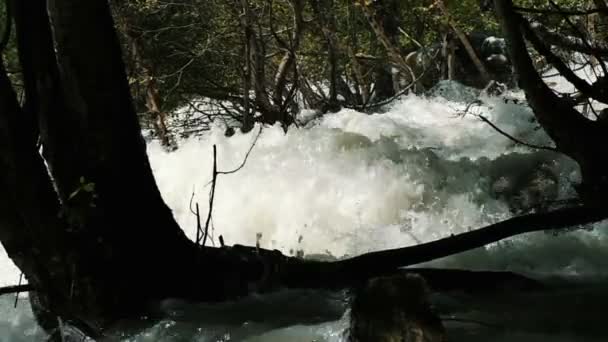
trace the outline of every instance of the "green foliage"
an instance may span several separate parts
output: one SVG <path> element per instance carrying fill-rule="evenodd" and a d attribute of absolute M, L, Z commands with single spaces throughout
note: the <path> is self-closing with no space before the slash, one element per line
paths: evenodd
<path fill-rule="evenodd" d="M 11 27 L 9 40 L 7 45 L 2 52 L 2 58 L 9 77 L 17 89 L 18 92 L 22 89 L 21 73 L 19 64 L 17 48 L 16 47 L 14 27 Z M 12 25 L 12 20 L 7 22 L 5 2 L 0 3 L 0 36 L 4 36 L 4 34 L 7 29 L 7 24 Z"/>
<path fill-rule="evenodd" d="M 293 25 L 293 9 L 289 0 L 131 0 L 115 5 L 115 15 L 130 73 L 130 81 L 139 113 L 147 112 L 145 104 L 150 77 L 154 77 L 162 102 L 162 111 L 171 113 L 194 98 L 203 98 L 232 102 L 235 108 L 242 107 L 243 95 L 246 35 L 242 24 L 244 2 L 250 7 L 255 35 L 261 38 L 260 44 L 265 56 L 265 78 L 269 83 L 267 90 L 272 93 L 272 80 L 286 50 L 279 41 L 290 43 Z M 375 68 L 388 66 L 386 50 L 370 26 L 357 0 L 302 0 L 305 6 L 303 15 L 306 25 L 296 56 L 299 81 L 305 80 L 317 84 L 316 90 L 327 85 L 329 72 L 327 41 L 320 21 L 310 5 L 316 2 L 322 4 L 324 15 L 332 20 L 341 49 L 337 56 L 341 75 L 347 82 L 354 83 L 355 63 L 346 49 L 365 57 L 359 62 L 367 82 L 372 82 Z M 396 22 L 398 30 L 392 33 L 398 48 L 403 55 L 418 48 L 418 43 L 426 46 L 441 41 L 443 35 L 449 31 L 446 18 L 436 6 L 434 0 L 377 0 L 367 2 L 379 12 L 382 20 Z M 500 28 L 492 12 L 481 12 L 478 0 L 444 0 L 450 15 L 460 29 L 466 33 L 477 32 L 500 35 Z M 556 16 L 536 16 L 536 19 L 558 28 L 569 28 L 563 17 Z M 515 5 L 523 7 L 550 8 L 549 2 L 544 0 L 518 0 Z M 567 8 L 581 8 L 581 0 L 556 0 L 557 5 Z M 145 126 L 151 126 L 152 117 L 141 115 Z M 242 112 L 235 111 L 226 116 L 238 120 Z M 228 111 L 223 106 L 219 112 Z"/>
<path fill-rule="evenodd" d="M 76 190 L 72 192 L 68 198 L 70 200 L 74 199 L 74 198 L 80 194 L 87 194 L 90 199 L 91 199 L 90 204 L 91 207 L 95 207 L 95 203 L 94 205 L 93 199 L 97 198 L 97 195 L 95 193 L 95 183 L 93 182 L 87 182 L 84 177 L 80 177 L 79 182 L 80 180 L 80 183 Z"/>

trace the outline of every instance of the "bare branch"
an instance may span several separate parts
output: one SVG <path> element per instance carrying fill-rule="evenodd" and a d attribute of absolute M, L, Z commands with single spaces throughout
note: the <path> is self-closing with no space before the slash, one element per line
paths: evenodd
<path fill-rule="evenodd" d="M 516 6 L 513 6 L 513 10 L 520 12 L 540 14 L 562 15 L 575 16 L 583 16 L 592 14 L 597 13 L 608 13 L 605 9 L 597 8 L 587 10 L 569 9 L 551 9 L 545 8 L 541 9 L 533 8 L 528 8 Z"/>
<path fill-rule="evenodd" d="M 592 44 L 581 38 L 562 35 L 548 30 L 545 26 L 537 22 L 531 23 L 532 30 L 548 44 L 557 46 L 563 49 L 580 52 L 582 53 L 601 56 L 608 57 L 608 46 L 599 42 Z"/>
<path fill-rule="evenodd" d="M 540 54 L 546 58 L 548 62 L 554 66 L 560 73 L 566 79 L 582 92 L 591 93 L 592 89 L 591 85 L 579 77 L 557 56 L 542 42 L 532 29 L 526 19 L 520 18 L 523 32 L 526 37 Z"/>
<path fill-rule="evenodd" d="M 586 206 L 575 206 L 555 210 L 544 213 L 533 213 L 515 217 L 475 230 L 414 246 L 368 253 L 348 259 L 336 262 L 339 277 L 350 272 L 358 273 L 362 278 L 371 274 L 378 274 L 398 268 L 422 263 L 484 246 L 491 243 L 520 234 L 546 230 L 555 230 L 602 221 L 608 218 L 605 208 Z"/>
<path fill-rule="evenodd" d="M 475 100 L 467 105 L 464 111 L 461 112 L 460 115 L 463 116 L 470 114 L 475 116 L 493 128 L 495 131 L 516 143 L 530 148 L 546 150 L 558 152 L 560 151 L 555 147 L 546 146 L 531 144 L 523 141 L 514 137 L 501 129 L 484 116 L 480 114 L 474 114 L 469 111 L 472 106 L 476 104 L 481 104 L 481 100 Z"/>
<path fill-rule="evenodd" d="M 495 130 L 502 135 L 513 141 L 518 144 L 535 149 L 539 149 L 552 151 L 559 152 L 559 150 L 558 149 L 554 147 L 538 145 L 527 143 L 512 136 L 501 129 L 494 124 L 488 119 L 482 115 L 478 114 L 477 117 L 489 125 Z"/>
<path fill-rule="evenodd" d="M 221 174 L 230 174 L 235 173 L 244 167 L 251 152 L 256 144 L 258 139 L 260 136 L 264 127 L 260 126 L 260 129 L 253 142 L 245 156 L 245 157 L 241 165 L 234 169 L 230 171 L 219 171 L 216 173 Z"/>
<path fill-rule="evenodd" d="M 592 47 L 589 42 L 588 42 L 584 33 L 580 31 L 580 30 L 572 21 L 568 16 L 563 16 L 564 19 L 569 25 L 579 36 L 579 37 L 582 41 L 585 47 L 593 51 Z M 608 71 L 605 66 L 604 63 L 600 63 L 600 67 L 601 67 L 604 73 L 604 75 L 608 75 Z M 555 8 L 559 10 L 561 8 L 553 0 L 549 0 L 550 4 Z M 600 56 L 592 52 L 593 55 L 596 59 L 601 60 Z"/>
<path fill-rule="evenodd" d="M 215 191 L 218 172 L 217 171 L 217 150 L 216 145 L 213 145 L 213 161 L 214 159 L 213 169 L 212 186 L 210 194 L 209 203 L 209 208 L 207 218 L 206 220 L 204 233 L 201 245 L 199 246 L 204 247 L 207 239 L 209 225 L 212 217 L 212 213 L 214 200 Z"/>
<path fill-rule="evenodd" d="M 2 287 L 0 287 L 0 295 L 10 294 L 17 293 L 33 291 L 35 290 L 33 286 L 29 284 L 23 284 L 21 285 L 14 285 Z"/>

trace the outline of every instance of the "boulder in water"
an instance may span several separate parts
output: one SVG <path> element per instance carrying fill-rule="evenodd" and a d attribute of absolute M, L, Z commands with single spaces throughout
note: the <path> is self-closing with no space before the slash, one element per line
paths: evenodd
<path fill-rule="evenodd" d="M 347 341 L 352 342 L 441 342 L 446 341 L 445 329 L 440 319 L 432 310 L 429 298 L 429 291 L 426 281 L 420 276 L 416 274 L 396 274 L 394 275 L 374 278 L 368 281 L 361 287 L 355 290 L 351 306 L 351 318 Z"/>

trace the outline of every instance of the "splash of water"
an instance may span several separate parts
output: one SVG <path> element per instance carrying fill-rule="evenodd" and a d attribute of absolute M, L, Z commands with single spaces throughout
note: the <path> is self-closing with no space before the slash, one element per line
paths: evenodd
<path fill-rule="evenodd" d="M 215 244 L 220 233 L 227 244 L 254 244 L 261 233 L 261 247 L 278 249 L 287 254 L 303 253 L 341 257 L 376 250 L 412 245 L 477 228 L 510 217 L 509 205 L 495 194 L 496 180 L 518 172 L 531 173 L 542 163 L 550 164 L 558 182 L 558 199 L 572 196 L 571 182 L 579 172 L 571 160 L 550 152 L 532 152 L 515 144 L 472 115 L 462 115 L 470 101 L 478 96 L 470 89 L 447 82 L 440 84 L 432 96 L 405 96 L 380 113 L 370 115 L 350 110 L 328 115 L 301 129 L 293 129 L 285 134 L 280 127 L 265 127 L 244 167 L 235 174 L 218 176 L 211 240 Z M 181 140 L 177 151 L 166 153 L 156 141 L 148 144 L 148 152 L 154 173 L 163 197 L 187 235 L 194 240 L 196 223 L 189 207 L 191 197 L 206 214 L 212 166 L 212 146 L 217 145 L 219 169 L 226 171 L 239 166 L 257 134 L 258 126 L 250 133 L 224 137 L 224 128 L 219 126 L 202 136 Z M 601 274 L 607 269 L 608 239 L 600 230 L 572 232 L 555 237 L 544 233 L 529 234 L 430 263 L 438 266 L 507 270 L 538 273 Z M 232 308 L 219 315 L 225 320 L 215 325 L 202 325 L 203 318 L 192 323 L 169 319 L 140 335 L 133 341 L 172 340 L 212 341 L 225 340 L 271 341 L 300 340 L 339 341 L 346 317 L 334 314 L 328 323 L 301 323 L 301 316 L 284 312 L 294 322 L 277 324 L 277 318 L 268 318 L 272 323 L 253 322 L 245 318 L 231 325 L 225 322 L 244 309 Z M 483 115 L 512 136 L 537 145 L 551 145 L 550 141 L 534 122 L 529 108 L 521 104 L 522 95 L 514 92 L 507 103 L 501 98 L 483 98 L 483 103 L 468 110 Z M 0 320 L 6 327 L 0 337 L 33 328 L 29 323 L 12 324 L 17 317 L 32 317 L 25 308 L 16 312 L 7 309 L 4 302 Z M 16 282 L 19 273 L 4 255 L 0 279 L 3 284 Z M 247 308 L 266 306 L 270 303 L 291 303 L 296 299 L 278 297 L 251 304 Z M 533 341 L 539 332 L 524 331 L 522 336 Z M 327 298 L 309 301 L 326 308 Z M 318 316 L 327 318 L 328 310 L 321 310 Z"/>

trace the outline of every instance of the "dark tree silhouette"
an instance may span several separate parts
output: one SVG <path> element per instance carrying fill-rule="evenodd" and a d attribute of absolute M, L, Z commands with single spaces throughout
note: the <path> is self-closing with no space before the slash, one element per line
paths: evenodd
<path fill-rule="evenodd" d="M 556 229 L 600 220 L 606 217 L 606 209 L 589 200 L 583 206 L 561 209 L 550 213 L 525 215 L 468 233 L 413 247 L 372 253 L 332 263 L 308 261 L 284 256 L 280 252 L 240 246 L 214 248 L 199 246 L 185 236 L 162 199 L 153 176 L 130 94 L 120 49 L 107 1 L 103 0 L 10 0 L 25 88 L 25 103 L 21 106 L 4 69 L 0 62 L 0 239 L 9 256 L 24 274 L 35 293 L 36 312 L 46 312 L 44 326 L 51 330 L 57 317 L 94 338 L 101 337 L 119 321 L 133 319 L 150 314 L 155 301 L 167 298 L 180 298 L 192 301 L 220 301 L 281 288 L 342 288 L 397 269 L 481 246 L 516 234 L 545 229 Z M 506 0 L 495 0 L 508 36 L 522 85 L 538 118 L 560 149 L 578 161 L 583 170 L 585 194 L 601 192 L 605 186 L 606 155 L 600 152 L 604 125 L 583 119 L 541 83 L 522 47 L 524 34 L 529 34 Z M 418 270 L 434 288 L 445 288 L 448 283 L 438 270 Z M 602 98 L 603 92 L 594 85 L 589 85 L 589 96 Z M 475 283 L 497 278 L 490 275 Z M 43 154 L 36 144 L 39 136 Z"/>

